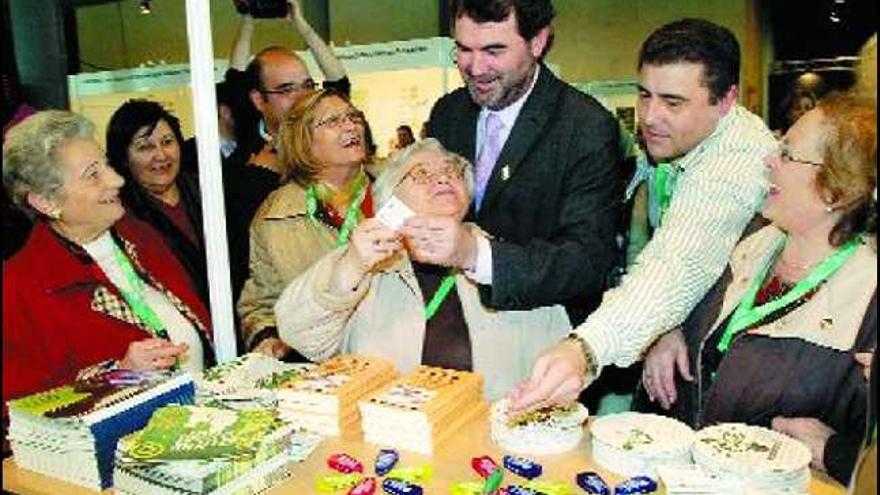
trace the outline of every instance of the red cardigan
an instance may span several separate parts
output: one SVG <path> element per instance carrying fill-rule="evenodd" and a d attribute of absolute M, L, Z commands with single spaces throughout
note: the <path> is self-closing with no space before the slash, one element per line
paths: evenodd
<path fill-rule="evenodd" d="M 105 360 L 122 359 L 130 343 L 150 337 L 142 322 L 134 316 L 118 291 L 95 262 L 83 251 L 55 234 L 44 222 L 37 222 L 24 248 L 3 266 L 3 402 L 15 398 L 62 385 L 74 379 L 80 370 Z M 161 238 L 152 228 L 127 214 L 114 227 L 115 234 L 141 274 L 155 287 L 166 294 L 176 307 L 210 339 L 208 310 L 197 295 L 184 269 Z M 211 355 L 211 348 L 205 348 L 205 356 Z"/>

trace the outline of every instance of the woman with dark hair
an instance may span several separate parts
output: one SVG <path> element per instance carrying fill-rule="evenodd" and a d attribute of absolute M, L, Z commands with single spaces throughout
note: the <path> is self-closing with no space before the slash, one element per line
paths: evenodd
<path fill-rule="evenodd" d="M 106 132 L 107 153 L 110 164 L 127 182 L 122 190 L 122 199 L 128 210 L 157 229 L 163 236 L 187 271 L 203 300 L 208 302 L 208 295 L 200 197 L 197 177 L 181 169 L 181 147 L 184 142 L 178 119 L 156 102 L 134 99 L 126 102 L 112 116 Z"/>

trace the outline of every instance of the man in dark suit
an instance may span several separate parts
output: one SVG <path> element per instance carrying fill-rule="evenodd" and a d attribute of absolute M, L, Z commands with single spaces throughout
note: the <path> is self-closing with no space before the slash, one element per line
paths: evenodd
<path fill-rule="evenodd" d="M 411 218 L 404 227 L 415 257 L 426 262 L 458 267 L 479 284 L 485 306 L 498 309 L 526 309 L 553 304 L 565 304 L 573 323 L 578 324 L 598 303 L 615 256 L 615 230 L 622 191 L 619 167 L 618 126 L 611 115 L 598 102 L 556 78 L 541 61 L 552 43 L 551 21 L 555 13 L 549 0 L 455 0 L 450 4 L 455 30 L 457 64 L 466 86 L 440 98 L 433 108 L 428 125 L 429 133 L 450 149 L 475 163 L 476 188 L 469 216 L 480 229 L 432 218 Z"/>

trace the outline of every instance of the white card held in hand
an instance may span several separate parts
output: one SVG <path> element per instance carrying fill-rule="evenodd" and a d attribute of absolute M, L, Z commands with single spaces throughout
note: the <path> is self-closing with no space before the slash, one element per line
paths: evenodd
<path fill-rule="evenodd" d="M 405 220 L 416 214 L 404 203 L 395 196 L 391 196 L 384 206 L 379 210 L 376 216 L 384 225 L 394 230 L 399 229 L 403 224 Z"/>

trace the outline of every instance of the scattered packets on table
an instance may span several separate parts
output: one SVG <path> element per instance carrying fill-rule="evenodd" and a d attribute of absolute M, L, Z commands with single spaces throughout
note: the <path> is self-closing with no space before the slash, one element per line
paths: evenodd
<path fill-rule="evenodd" d="M 489 477 L 498 467 L 497 463 L 490 457 L 486 455 L 472 458 L 471 463 L 472 468 L 484 479 Z"/>
<path fill-rule="evenodd" d="M 486 479 L 483 485 L 482 494 L 487 495 L 491 495 L 495 493 L 500 487 L 503 481 L 503 472 L 500 468 L 496 468 Z"/>
<path fill-rule="evenodd" d="M 503 489 L 506 495 L 546 495 L 536 490 L 520 485 L 509 485 Z"/>
<path fill-rule="evenodd" d="M 387 478 L 397 479 L 417 484 L 429 482 L 433 476 L 433 469 L 431 465 L 426 463 L 414 468 L 405 468 L 399 467 L 393 469 L 386 474 Z"/>
<path fill-rule="evenodd" d="M 421 487 L 417 485 L 401 479 L 393 478 L 386 478 L 382 484 L 383 491 L 391 495 L 422 495 L 423 491 Z"/>
<path fill-rule="evenodd" d="M 611 495 L 611 489 L 601 476 L 594 472 L 588 471 L 579 473 L 576 476 L 576 484 L 590 495 Z"/>
<path fill-rule="evenodd" d="M 456 483 L 450 486 L 450 495 L 482 495 L 485 481 L 468 481 Z"/>
<path fill-rule="evenodd" d="M 316 489 L 322 493 L 330 493 L 349 489 L 358 484 L 363 478 L 362 474 L 358 473 L 337 474 L 333 473 L 322 477 L 316 480 Z"/>
<path fill-rule="evenodd" d="M 377 481 L 375 477 L 367 477 L 362 480 L 355 486 L 349 491 L 347 495 L 373 495 L 376 491 L 378 486 Z"/>
<path fill-rule="evenodd" d="M 539 477 L 542 473 L 543 469 L 541 465 L 534 461 L 523 457 L 508 455 L 503 456 L 503 464 L 506 469 L 519 476 L 530 480 Z"/>
<path fill-rule="evenodd" d="M 375 472 L 377 476 L 385 476 L 397 463 L 399 459 L 399 455 L 397 451 L 393 449 L 381 449 L 376 457 L 375 464 Z"/>
<path fill-rule="evenodd" d="M 615 486 L 614 493 L 616 495 L 629 495 L 648 494 L 657 491 L 658 485 L 656 481 L 648 476 L 635 476 Z"/>
<path fill-rule="evenodd" d="M 525 487 L 536 491 L 536 492 L 548 495 L 571 495 L 571 490 L 567 482 L 553 481 L 531 480 L 522 485 Z"/>
<path fill-rule="evenodd" d="M 331 455 L 327 460 L 327 463 L 330 468 L 341 473 L 352 473 L 354 472 L 363 473 L 364 469 L 362 463 L 353 457 L 345 453 L 339 453 Z"/>

